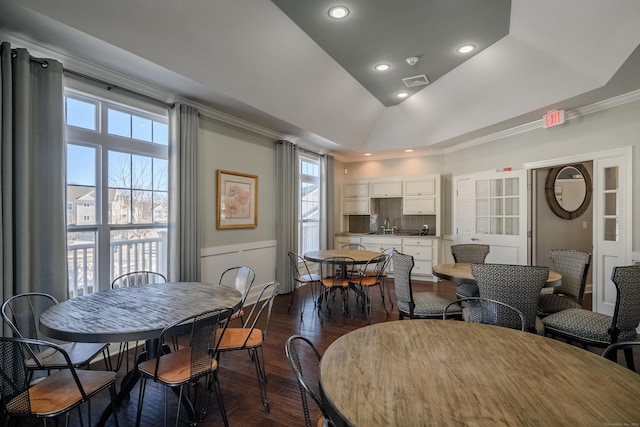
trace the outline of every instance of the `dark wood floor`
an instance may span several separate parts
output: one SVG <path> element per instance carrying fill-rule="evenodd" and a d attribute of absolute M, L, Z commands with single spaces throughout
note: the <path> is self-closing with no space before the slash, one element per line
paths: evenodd
<path fill-rule="evenodd" d="M 309 337 L 322 353 L 336 339 L 347 332 L 368 325 L 367 319 L 361 311 L 354 313 L 353 319 L 341 315 L 341 302 L 338 296 L 331 304 L 333 313 L 324 317 L 322 325 L 314 309 L 311 297 L 297 299 L 290 314 L 286 312 L 292 294 L 277 296 L 274 306 L 269 331 L 264 347 L 268 380 L 267 391 L 271 409 L 269 415 L 264 412 L 260 399 L 254 367 L 246 352 L 235 352 L 222 355 L 219 371 L 219 376 L 230 426 L 304 426 L 304 421 L 298 386 L 285 356 L 284 345 L 290 335 L 299 334 Z M 162 387 L 150 382 L 145 395 L 142 426 L 162 426 L 164 421 L 164 400 Z M 414 282 L 415 291 L 433 291 L 448 299 L 455 300 L 455 285 L 446 281 L 436 282 Z M 134 426 L 138 397 L 138 387 L 136 387 L 130 397 L 121 407 L 118 412 L 120 426 Z M 399 319 L 396 307 L 387 315 L 382 308 L 379 294 L 374 293 L 372 323 Z M 223 423 L 213 394 L 207 416 L 198 426 L 219 426 Z M 170 391 L 167 395 L 168 425 L 175 425 L 176 396 Z M 108 394 L 92 401 L 92 425 L 108 401 Z M 78 426 L 77 411 L 71 415 L 71 425 Z M 182 410 L 180 425 L 188 425 Z M 300 309 L 304 304 L 304 314 L 301 320 Z M 312 420 L 318 414 L 313 408 Z M 115 425 L 110 418 L 108 426 Z M 82 409 L 86 417 L 86 404 Z M 296 296 L 305 296 L 303 291 Z M 34 425 L 29 422 L 22 425 Z M 354 301 L 351 297 L 352 309 Z"/>

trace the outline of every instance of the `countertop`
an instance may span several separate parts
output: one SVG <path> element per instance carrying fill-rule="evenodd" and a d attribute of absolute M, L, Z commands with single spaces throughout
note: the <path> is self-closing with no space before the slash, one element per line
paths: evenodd
<path fill-rule="evenodd" d="M 399 231 L 394 234 L 372 233 L 343 232 L 336 233 L 335 237 L 344 236 L 355 236 L 370 237 L 368 236 L 375 237 L 414 237 L 435 238 L 439 237 L 431 234 L 427 235 L 420 235 L 420 233 L 415 231 Z"/>

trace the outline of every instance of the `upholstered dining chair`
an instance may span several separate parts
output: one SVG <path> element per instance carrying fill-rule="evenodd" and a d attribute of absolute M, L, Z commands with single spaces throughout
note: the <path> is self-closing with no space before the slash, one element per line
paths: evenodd
<path fill-rule="evenodd" d="M 487 324 L 521 330 L 525 332 L 525 320 L 523 314 L 516 308 L 508 304 L 499 301 L 477 297 L 470 297 L 457 300 L 449 304 L 445 309 L 443 315 L 443 321 L 449 318 L 448 314 L 449 308 L 458 306 L 462 308 L 463 313 L 462 317 L 464 321 L 470 322 Z"/>
<path fill-rule="evenodd" d="M 472 264 L 472 273 L 476 280 L 479 288 L 480 297 L 499 301 L 515 307 L 523 314 L 525 321 L 525 329 L 532 332 L 536 332 L 536 314 L 539 295 L 548 278 L 549 268 L 536 266 L 500 264 Z"/>
<path fill-rule="evenodd" d="M 554 270 L 562 275 L 562 280 L 561 285 L 553 288 L 553 293 L 540 295 L 538 303 L 538 316 L 543 317 L 562 310 L 570 308 L 582 308 L 583 301 L 587 277 L 591 261 L 591 254 L 582 251 L 567 249 L 551 249 L 550 255 L 554 265 Z"/>
<path fill-rule="evenodd" d="M 67 353 L 73 366 L 77 368 L 87 366 L 102 353 L 106 367 L 109 371 L 111 367 L 108 347 L 109 343 L 95 343 L 63 342 L 56 340 L 52 340 L 40 331 L 39 322 L 40 315 L 49 308 L 58 304 L 57 298 L 45 293 L 22 293 L 9 298 L 2 305 L 1 309 L 3 318 L 13 331 L 14 337 L 35 340 L 42 340 L 55 343 Z M 32 369 L 39 369 L 43 366 L 47 369 L 61 369 L 67 367 L 67 362 L 60 351 L 49 351 L 34 344 L 32 349 L 39 362 L 31 361 L 26 365 Z"/>
<path fill-rule="evenodd" d="M 623 341 L 637 341 L 636 329 L 640 323 L 640 264 L 614 267 L 611 279 L 616 287 L 616 298 L 613 316 L 580 308 L 563 310 L 542 318 L 546 335 L 563 338 L 571 343 L 575 342 L 585 347 L 592 346 L 598 348 L 605 348 L 612 344 Z M 632 351 L 625 351 L 626 364 L 631 368 L 635 370 Z M 617 353 L 612 351 L 609 355 L 612 359 Z"/>
<path fill-rule="evenodd" d="M 371 289 L 376 286 L 379 288 L 384 310 L 388 313 L 384 300 L 383 280 L 384 280 L 383 274 L 389 261 L 389 256 L 386 254 L 381 254 L 368 260 L 363 270 L 363 271 L 368 273 L 356 276 L 352 276 L 349 280 L 361 293 L 362 305 L 369 322 L 371 321 L 371 309 L 372 305 L 371 300 Z"/>
<path fill-rule="evenodd" d="M 308 286 L 311 290 L 314 307 L 317 302 L 316 299 L 316 293 L 315 289 L 317 285 L 320 285 L 321 279 L 320 274 L 311 273 L 305 260 L 301 255 L 289 251 L 288 256 L 290 263 L 290 268 L 293 280 L 294 281 L 291 299 L 289 303 L 288 312 L 290 313 L 297 290 L 303 286 Z M 306 297 L 301 303 L 301 311 L 300 315 L 302 320 Z"/>
<path fill-rule="evenodd" d="M 319 383 L 318 372 L 321 359 L 321 354 L 312 342 L 306 337 L 299 335 L 293 335 L 287 339 L 285 346 L 285 353 L 299 385 L 306 427 L 313 427 L 314 425 L 311 420 L 307 396 L 308 394 L 316 404 L 320 412 L 320 414 L 315 424 L 316 427 L 328 427 L 333 425 L 329 418 L 323 401 Z"/>
<path fill-rule="evenodd" d="M 413 292 L 411 280 L 411 272 L 414 266 L 414 261 L 413 256 L 394 251 L 392 257 L 394 281 L 395 290 L 400 321 L 406 317 L 410 319 L 419 318 L 441 319 L 445 309 L 451 301 L 441 297 L 432 292 Z M 452 307 L 449 313 L 458 317 L 462 317 L 462 310 L 458 305 L 458 308 Z"/>
<path fill-rule="evenodd" d="M 490 246 L 483 244 L 457 244 L 451 246 L 451 252 L 455 262 L 458 263 L 473 263 L 480 264 L 485 262 L 486 257 L 490 251 Z M 460 284 L 456 287 L 456 295 L 458 299 L 469 297 L 478 297 L 479 293 L 477 285 L 472 283 L 466 283 Z"/>
<path fill-rule="evenodd" d="M 633 362 L 633 348 L 640 348 L 640 341 L 620 341 L 610 345 L 603 350 L 602 356 L 608 359 L 615 360 L 617 359 L 617 352 L 621 350 L 625 353 L 625 360 Z M 637 372 L 633 363 L 631 365 L 627 365 L 627 368 L 635 372 Z"/>
<path fill-rule="evenodd" d="M 261 289 L 256 302 L 252 307 L 241 327 L 228 327 L 228 321 L 225 328 L 217 331 L 218 344 L 216 356 L 218 360 L 224 352 L 247 350 L 255 366 L 261 399 L 266 413 L 270 411 L 266 387 L 267 381 L 263 351 L 263 344 L 267 337 L 270 323 L 272 307 L 279 288 L 279 282 L 270 282 Z M 265 321 L 261 320 L 263 316 L 267 317 Z"/>
<path fill-rule="evenodd" d="M 214 386 L 225 426 L 229 426 L 217 375 L 218 362 L 215 358 L 218 343 L 217 332 L 220 324 L 231 315 L 231 309 L 207 311 L 196 315 L 190 316 L 173 323 L 162 330 L 159 336 L 156 352 L 157 356 L 139 364 L 138 369 L 141 375 L 141 380 L 136 420 L 136 426 L 140 425 L 143 405 L 148 379 L 165 386 L 165 426 L 167 419 L 167 388 L 179 388 L 179 393 L 176 416 L 176 427 L 178 424 L 183 399 L 188 399 L 184 392 L 184 387 L 196 383 L 202 378 L 210 378 L 205 387 L 207 395 L 204 407 L 195 415 L 202 416 L 206 413 L 209 400 L 209 384 Z M 188 341 L 186 346 L 169 353 L 164 352 L 166 342 L 184 334 L 188 334 Z M 189 400 L 194 409 L 197 403 L 196 387 L 193 398 Z M 193 423 L 200 421 L 200 419 L 188 420 Z"/>
<path fill-rule="evenodd" d="M 62 347 L 47 341 L 17 338 L 0 337 L 0 400 L 2 401 L 3 415 L 2 425 L 12 425 L 10 418 L 42 418 L 46 427 L 46 419 L 66 415 L 65 425 L 69 426 L 69 412 L 77 407 L 81 424 L 83 419 L 80 404 L 89 400 L 104 390 L 109 389 L 112 404 L 115 408 L 115 389 L 116 373 L 112 371 L 88 370 L 76 370 L 70 356 Z M 38 348 L 49 354 L 56 353 L 55 359 L 64 361 L 58 365 L 58 369 L 33 384 L 29 384 L 34 362 L 37 370 L 49 369 L 33 351 L 33 348 Z M 113 417 L 116 426 L 120 425 L 115 411 Z M 88 425 L 92 425 L 89 405 Z"/>
<path fill-rule="evenodd" d="M 256 276 L 255 272 L 252 268 L 245 266 L 235 266 L 227 269 L 222 273 L 218 284 L 233 287 L 243 295 L 238 309 L 233 314 L 229 320 L 242 319 L 244 312 L 243 308 Z"/>

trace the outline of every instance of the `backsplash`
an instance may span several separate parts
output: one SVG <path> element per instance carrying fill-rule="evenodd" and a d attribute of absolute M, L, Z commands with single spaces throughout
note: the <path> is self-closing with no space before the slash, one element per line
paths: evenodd
<path fill-rule="evenodd" d="M 436 232 L 436 215 L 402 215 L 402 198 L 377 198 L 371 200 L 371 215 L 349 215 L 349 231 L 357 233 L 382 233 L 382 228 L 384 221 L 388 218 L 390 227 L 396 226 L 398 231 L 405 232 L 417 232 L 422 229 L 424 224 L 429 225 L 429 235 L 434 235 Z"/>

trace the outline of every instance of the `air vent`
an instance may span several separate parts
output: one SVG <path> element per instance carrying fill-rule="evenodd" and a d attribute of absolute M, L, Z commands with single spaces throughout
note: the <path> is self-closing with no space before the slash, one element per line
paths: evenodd
<path fill-rule="evenodd" d="M 422 74 L 424 75 L 420 75 L 411 77 L 403 78 L 402 80 L 406 86 L 408 88 L 427 85 L 429 84 L 429 81 L 426 75 Z"/>

